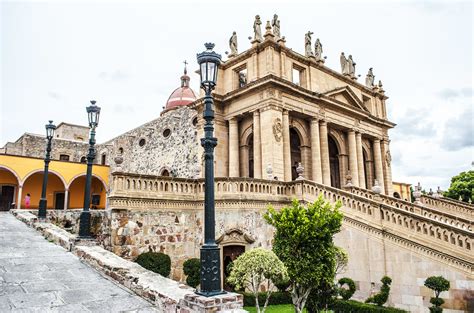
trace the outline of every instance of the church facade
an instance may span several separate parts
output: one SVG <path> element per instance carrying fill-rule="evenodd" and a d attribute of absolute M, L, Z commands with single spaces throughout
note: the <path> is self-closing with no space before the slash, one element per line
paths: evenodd
<path fill-rule="evenodd" d="M 221 269 L 246 250 L 256 247 L 272 248 L 273 229 L 261 218 L 269 204 L 281 209 L 295 198 L 305 202 L 313 201 L 320 195 L 332 202 L 341 201 L 344 217 L 343 230 L 336 237 L 336 243 L 349 252 L 349 265 L 344 275 L 353 278 L 357 285 L 356 298 L 364 299 L 378 288 L 380 280 L 384 275 L 392 276 L 393 282 L 389 304 L 421 313 L 428 305 L 430 291 L 422 285 L 425 278 L 434 275 L 443 275 L 452 282 L 446 305 L 453 312 L 467 311 L 474 306 L 473 247 L 473 206 L 417 194 L 412 204 L 407 184 L 393 184 L 392 178 L 389 130 L 396 125 L 387 118 L 387 97 L 381 83 L 374 84 L 372 68 L 368 72 L 364 85 L 358 82 L 352 57 L 341 54 L 341 72 L 326 67 L 319 38 L 312 49 L 311 32 L 306 33 L 304 56 L 287 47 L 280 33 L 278 20 L 268 23 L 263 34 L 256 18 L 252 46 L 239 54 L 235 34 L 231 37 L 229 58 L 220 65 L 215 93 L 215 136 L 218 141 L 215 151 L 216 237 L 221 248 Z M 132 259 L 144 251 L 161 251 L 170 255 L 173 263 L 172 278 L 183 281 L 182 264 L 187 259 L 199 256 L 199 248 L 203 241 L 203 209 L 204 189 L 202 148 L 199 141 L 203 136 L 203 100 L 189 88 L 189 77 L 185 70 L 179 87 L 171 95 L 160 117 L 97 146 L 97 162 L 110 166 L 107 193 L 107 213 L 96 213 L 101 217 L 95 230 L 102 245 L 120 256 Z M 4 153 L 31 156 L 27 150 L 20 150 L 19 141 L 4 146 Z M 71 141 L 71 151 L 85 151 L 85 145 Z M 82 152 L 75 152 L 73 161 L 81 161 Z"/>

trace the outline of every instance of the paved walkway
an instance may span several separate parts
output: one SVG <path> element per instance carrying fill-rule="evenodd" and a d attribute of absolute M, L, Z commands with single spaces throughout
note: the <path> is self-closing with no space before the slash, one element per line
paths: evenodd
<path fill-rule="evenodd" d="M 38 233 L 24 224 L 9 213 L 0 212 L 0 312 L 159 312 L 150 303 L 132 293 L 121 286 L 109 280 L 79 260 L 76 256 L 53 243 L 49 242 Z"/>

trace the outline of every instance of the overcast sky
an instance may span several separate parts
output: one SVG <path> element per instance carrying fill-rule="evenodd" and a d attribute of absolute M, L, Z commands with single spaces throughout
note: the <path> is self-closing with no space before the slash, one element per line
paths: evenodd
<path fill-rule="evenodd" d="M 184 60 L 188 60 L 191 74 L 191 88 L 198 90 L 196 54 L 204 49 L 203 42 L 216 42 L 216 50 L 223 55 L 228 49 L 228 39 L 233 31 L 237 32 L 240 52 L 250 47 L 247 37 L 253 35 L 252 26 L 255 14 L 259 14 L 264 22 L 277 13 L 281 21 L 281 34 L 287 38 L 287 46 L 299 52 L 304 53 L 304 34 L 309 30 L 314 31 L 313 40 L 320 37 L 329 67 L 339 70 L 339 55 L 341 51 L 353 55 L 361 83 L 369 67 L 373 67 L 377 82 L 381 78 L 389 99 L 387 103 L 389 119 L 398 124 L 390 133 L 394 180 L 416 184 L 419 180 L 425 188 L 448 187 L 452 176 L 462 171 L 471 169 L 474 158 L 473 95 L 473 12 L 472 2 L 389 1 L 355 2 L 315 1 L 305 2 L 287 1 L 236 1 L 156 2 L 62 1 L 23 2 L 3 1 L 0 5 L 1 111 L 0 146 L 15 140 L 25 132 L 44 134 L 44 123 L 51 118 L 57 125 L 60 121 L 87 125 L 86 105 L 94 98 L 103 109 L 97 135 L 100 143 L 157 117 L 170 94 L 180 83 Z"/>

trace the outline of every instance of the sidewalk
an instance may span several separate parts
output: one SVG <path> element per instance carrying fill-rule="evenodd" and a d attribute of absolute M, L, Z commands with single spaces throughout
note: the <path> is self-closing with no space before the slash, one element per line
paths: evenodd
<path fill-rule="evenodd" d="M 84 264 L 73 254 L 54 244 L 49 242 L 36 232 L 7 212 L 0 212 L 0 312 L 160 312 L 148 302 L 102 276 L 93 269 Z"/>

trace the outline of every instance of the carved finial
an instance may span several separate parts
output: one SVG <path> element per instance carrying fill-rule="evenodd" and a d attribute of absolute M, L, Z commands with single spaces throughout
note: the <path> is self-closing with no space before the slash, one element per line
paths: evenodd
<path fill-rule="evenodd" d="M 298 180 L 304 180 L 305 178 L 303 176 L 304 168 L 301 163 L 302 162 L 298 162 L 298 166 L 296 167 L 296 171 L 298 175 L 299 176 L 295 179 Z"/>
<path fill-rule="evenodd" d="M 379 183 L 377 179 L 375 180 L 374 181 L 374 185 L 372 187 L 372 191 L 377 194 L 381 194 L 382 192 L 381 185 L 380 187 Z"/>
<path fill-rule="evenodd" d="M 352 181 L 352 175 L 350 171 L 348 170 L 346 174 L 346 187 L 350 187 L 353 186 Z"/>

